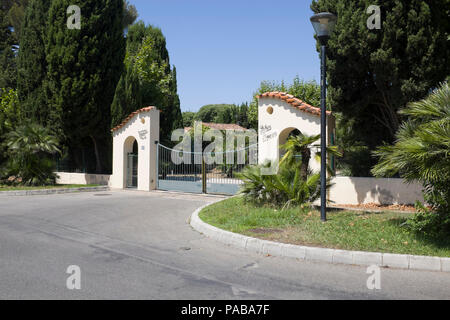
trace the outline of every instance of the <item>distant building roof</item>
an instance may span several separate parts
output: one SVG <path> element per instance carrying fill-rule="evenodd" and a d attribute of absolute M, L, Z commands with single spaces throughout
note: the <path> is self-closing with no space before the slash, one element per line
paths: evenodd
<path fill-rule="evenodd" d="M 232 124 L 212 123 L 208 123 L 202 122 L 203 125 L 211 129 L 222 130 L 235 130 L 246 131 L 249 130 L 245 128 L 236 124 Z M 186 127 L 184 128 L 185 132 L 192 130 L 192 127 Z"/>

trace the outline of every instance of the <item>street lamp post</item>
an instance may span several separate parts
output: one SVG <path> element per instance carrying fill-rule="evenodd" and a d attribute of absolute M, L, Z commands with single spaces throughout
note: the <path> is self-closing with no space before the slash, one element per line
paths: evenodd
<path fill-rule="evenodd" d="M 326 140 L 327 134 L 326 127 L 327 123 L 326 108 L 326 48 L 329 37 L 333 30 L 337 20 L 336 15 L 328 12 L 315 14 L 310 19 L 320 43 L 321 48 L 320 53 L 321 51 L 321 220 L 325 222 L 326 220 L 326 166 L 327 156 L 326 147 Z"/>

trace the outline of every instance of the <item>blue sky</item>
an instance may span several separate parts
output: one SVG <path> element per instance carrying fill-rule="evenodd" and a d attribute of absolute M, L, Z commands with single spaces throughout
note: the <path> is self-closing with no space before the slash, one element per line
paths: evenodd
<path fill-rule="evenodd" d="M 271 80 L 291 82 L 297 74 L 305 80 L 320 80 L 320 60 L 315 48 L 314 32 L 309 19 L 312 14 L 310 7 L 311 0 L 229 0 L 225 1 L 209 0 L 131 0 L 138 10 L 140 20 L 160 28 L 166 38 L 172 65 L 176 65 L 178 77 L 178 87 L 182 111 L 196 111 L 205 104 L 226 103 L 239 103 L 251 100 L 252 94 L 263 80 Z"/>

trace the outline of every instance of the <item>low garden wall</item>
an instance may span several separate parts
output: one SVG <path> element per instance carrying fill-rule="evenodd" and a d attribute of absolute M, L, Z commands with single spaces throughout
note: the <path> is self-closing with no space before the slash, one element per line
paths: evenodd
<path fill-rule="evenodd" d="M 58 176 L 56 183 L 59 184 L 67 184 L 88 185 L 92 184 L 105 185 L 110 185 L 110 175 L 85 174 L 83 173 L 75 173 L 55 172 Z"/>
<path fill-rule="evenodd" d="M 329 191 L 329 199 L 336 204 L 351 204 L 351 205 L 372 203 L 381 204 L 413 204 L 418 200 L 423 202 L 422 186 L 417 183 L 407 184 L 403 179 L 389 178 L 367 178 L 338 176 L 333 179 L 334 184 Z"/>
<path fill-rule="evenodd" d="M 333 179 L 334 184 L 329 191 L 328 198 L 336 204 L 348 204 L 352 205 L 372 203 L 381 204 L 413 204 L 417 201 L 423 201 L 422 190 L 422 186 L 416 183 L 408 184 L 402 179 L 390 178 L 366 178 L 338 176 Z M 110 185 L 110 175 L 103 175 L 76 173 L 71 173 L 57 172 L 58 177 L 57 184 L 75 184 L 84 185 L 89 184 Z"/>

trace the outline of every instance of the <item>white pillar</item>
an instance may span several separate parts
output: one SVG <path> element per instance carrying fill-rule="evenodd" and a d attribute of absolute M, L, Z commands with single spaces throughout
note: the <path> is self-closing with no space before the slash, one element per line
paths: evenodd
<path fill-rule="evenodd" d="M 137 141 L 138 147 L 138 184 L 137 189 L 143 191 L 148 191 L 156 189 L 157 161 L 157 146 L 154 142 L 159 141 L 159 135 L 160 111 L 153 107 L 147 107 L 139 110 L 133 113 L 123 121 L 121 125 L 113 129 L 113 173 L 111 179 L 111 187 L 122 189 L 126 188 L 127 169 L 127 153 L 131 152 L 134 141 Z"/>

